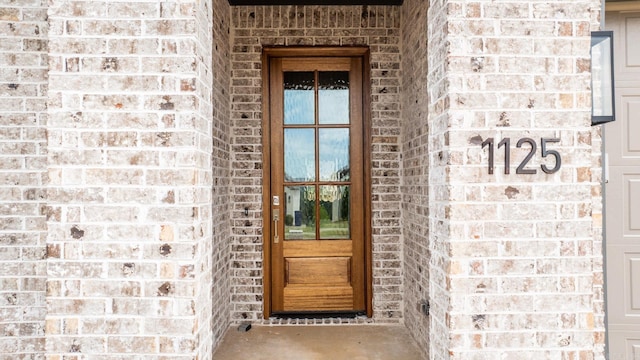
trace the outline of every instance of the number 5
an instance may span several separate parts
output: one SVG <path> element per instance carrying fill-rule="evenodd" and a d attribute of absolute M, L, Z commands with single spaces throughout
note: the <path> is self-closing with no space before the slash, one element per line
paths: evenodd
<path fill-rule="evenodd" d="M 561 165 L 561 157 L 557 150 L 546 150 L 546 143 L 555 143 L 560 142 L 560 138 L 541 138 L 541 154 L 544 159 L 548 155 L 552 155 L 555 159 L 555 165 L 551 170 L 544 164 L 541 165 L 542 171 L 548 174 L 552 174 L 556 172 L 560 169 Z"/>

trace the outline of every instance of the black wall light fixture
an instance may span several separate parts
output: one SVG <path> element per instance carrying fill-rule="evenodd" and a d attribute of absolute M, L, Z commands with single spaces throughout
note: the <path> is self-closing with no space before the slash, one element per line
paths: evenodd
<path fill-rule="evenodd" d="M 613 31 L 596 31 L 591 33 L 591 71 L 592 79 L 591 83 L 592 89 L 592 125 L 597 125 L 613 121 L 615 120 L 614 75 L 613 48 Z"/>

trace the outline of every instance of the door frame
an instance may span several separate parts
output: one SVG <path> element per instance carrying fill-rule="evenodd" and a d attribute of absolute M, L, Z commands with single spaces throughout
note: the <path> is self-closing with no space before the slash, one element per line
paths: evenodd
<path fill-rule="evenodd" d="M 272 313 L 271 299 L 272 295 L 271 250 L 271 159 L 271 136 L 270 125 L 271 121 L 270 92 L 270 58 L 293 57 L 361 57 L 363 66 L 362 83 L 363 145 L 363 178 L 364 217 L 365 221 L 364 232 L 365 307 L 367 317 L 372 317 L 373 313 L 372 305 L 373 291 L 372 257 L 371 192 L 371 101 L 370 90 L 371 86 L 370 75 L 369 48 L 361 46 L 337 47 L 323 47 L 299 46 L 291 47 L 278 46 L 274 47 L 264 47 L 262 54 L 262 110 L 263 180 L 262 184 L 263 196 L 262 208 L 263 212 L 263 230 L 262 234 L 263 242 L 263 318 L 268 320 Z"/>

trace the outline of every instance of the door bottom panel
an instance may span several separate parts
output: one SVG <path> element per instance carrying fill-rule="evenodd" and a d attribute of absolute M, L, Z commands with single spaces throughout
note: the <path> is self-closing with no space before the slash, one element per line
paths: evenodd
<path fill-rule="evenodd" d="M 284 288 L 284 311 L 307 311 L 311 310 L 324 311 L 347 311 L 353 309 L 353 288 L 349 285 L 345 286 L 325 287 L 320 287 L 298 286 L 291 285 Z"/>

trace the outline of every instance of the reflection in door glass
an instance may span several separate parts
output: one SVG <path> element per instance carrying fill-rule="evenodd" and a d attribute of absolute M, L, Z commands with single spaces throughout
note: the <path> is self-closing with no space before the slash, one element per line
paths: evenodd
<path fill-rule="evenodd" d="M 341 186 L 329 185 L 327 186 L 320 186 L 319 196 L 320 206 L 320 239 L 350 239 L 350 228 L 349 219 L 350 215 L 349 202 L 349 186 Z"/>
<path fill-rule="evenodd" d="M 285 214 L 284 221 L 285 227 L 284 236 L 285 240 L 312 240 L 316 239 L 316 201 L 315 186 L 285 186 Z"/>
<path fill-rule="evenodd" d="M 315 181 L 315 129 L 307 129 L 289 128 L 284 130 L 284 163 L 285 181 L 290 182 L 311 181 Z"/>
<path fill-rule="evenodd" d="M 321 128 L 319 131 L 319 141 L 320 181 L 349 181 L 349 159 L 349 128 Z"/>
<path fill-rule="evenodd" d="M 284 72 L 284 124 L 288 125 L 297 124 L 315 124 L 315 119 L 314 83 L 314 72 Z"/>
<path fill-rule="evenodd" d="M 349 124 L 349 72 L 344 71 L 342 72 L 320 72 L 319 75 L 318 93 L 319 121 L 320 124 Z"/>

